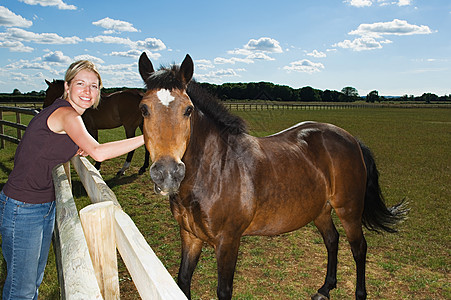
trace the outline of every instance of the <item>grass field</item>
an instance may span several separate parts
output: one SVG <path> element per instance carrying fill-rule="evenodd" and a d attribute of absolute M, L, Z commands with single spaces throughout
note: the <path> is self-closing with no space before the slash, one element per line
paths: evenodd
<path fill-rule="evenodd" d="M 414 109 L 376 108 L 372 109 L 355 109 L 300 111 L 281 110 L 236 112 L 248 121 L 250 132 L 254 135 L 263 136 L 284 129 L 301 121 L 310 120 L 332 123 L 345 129 L 366 143 L 375 154 L 380 173 L 381 185 L 388 204 L 393 205 L 406 197 L 411 209 L 408 220 L 399 226 L 400 233 L 380 235 L 365 231 L 368 244 L 367 285 L 369 299 L 451 299 L 451 233 L 450 229 L 451 137 L 451 109 Z M 311 224 L 297 231 L 274 237 L 244 237 L 242 241 L 234 284 L 234 299 L 308 299 L 323 283 L 326 267 L 326 253 L 322 240 L 315 227 Z M 170 212 L 168 199 L 155 195 L 148 173 L 139 177 L 137 172 L 143 161 L 144 149 L 138 149 L 131 170 L 120 179 L 113 176 L 121 166 L 126 156 L 105 162 L 101 171 L 105 180 L 115 193 L 125 212 L 129 214 L 170 273 L 175 277 L 178 270 L 180 250 L 178 227 Z M 205 246 L 193 280 L 192 292 L 194 299 L 216 299 L 216 268 L 213 248 Z M 355 272 L 351 251 L 338 220 L 336 224 L 340 234 L 340 242 L 337 289 L 331 292 L 331 299 L 353 299 Z M 41 299 L 58 299 L 58 287 L 53 253 L 51 253 L 41 291 Z M 7 148 L 0 150 L 0 188 L 4 184 L 13 165 L 13 156 L 16 145 L 7 142 Z M 120 261 L 121 299 L 140 299 L 129 276 Z M 74 173 L 74 192 L 78 208 L 90 204 L 85 192 Z M 125 137 L 122 129 L 100 132 L 101 142 Z M 0 261 L 0 282 L 5 278 L 4 265 Z"/>

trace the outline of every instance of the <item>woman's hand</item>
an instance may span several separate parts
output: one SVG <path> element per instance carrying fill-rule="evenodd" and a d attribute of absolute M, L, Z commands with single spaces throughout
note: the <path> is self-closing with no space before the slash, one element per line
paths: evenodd
<path fill-rule="evenodd" d="M 84 149 L 79 148 L 76 154 L 77 155 L 83 156 L 85 157 L 89 155 L 88 153 L 83 150 Z"/>

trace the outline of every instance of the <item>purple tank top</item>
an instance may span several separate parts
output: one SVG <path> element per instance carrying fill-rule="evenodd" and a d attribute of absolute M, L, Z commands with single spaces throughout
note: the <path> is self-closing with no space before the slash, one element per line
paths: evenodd
<path fill-rule="evenodd" d="M 8 178 L 7 182 L 3 188 L 5 195 L 16 200 L 34 204 L 51 202 L 55 200 L 55 194 L 52 176 L 52 170 L 57 165 L 68 161 L 76 154 L 78 147 L 70 138 L 67 134 L 58 134 L 50 130 L 47 124 L 48 118 L 57 108 L 71 106 L 70 103 L 62 99 L 57 99 L 53 104 L 44 109 L 31 120 L 16 150 L 14 162 L 14 167 Z"/>

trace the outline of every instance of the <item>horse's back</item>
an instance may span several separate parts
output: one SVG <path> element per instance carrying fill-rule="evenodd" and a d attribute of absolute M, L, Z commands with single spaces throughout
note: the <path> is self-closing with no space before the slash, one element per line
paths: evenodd
<path fill-rule="evenodd" d="M 365 189 L 366 173 L 359 146 L 355 138 L 344 130 L 331 124 L 310 122 L 303 122 L 276 134 L 262 138 L 257 138 L 259 146 L 258 163 L 255 168 L 255 181 L 260 188 L 256 192 L 257 208 L 254 219 L 247 230 L 247 234 L 274 234 L 294 230 L 305 225 L 316 218 L 323 210 L 328 201 L 335 207 L 335 203 L 344 201 L 342 194 L 356 187 L 358 191 L 359 197 L 363 197 Z M 264 225 L 270 217 L 272 221 L 270 225 Z"/>

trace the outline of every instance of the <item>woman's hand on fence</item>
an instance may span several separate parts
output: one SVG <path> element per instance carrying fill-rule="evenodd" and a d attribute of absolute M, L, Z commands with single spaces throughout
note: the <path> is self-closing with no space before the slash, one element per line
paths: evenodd
<path fill-rule="evenodd" d="M 84 157 L 88 156 L 88 152 L 87 154 L 83 149 L 79 148 L 76 154 L 77 155 L 84 156 Z"/>

